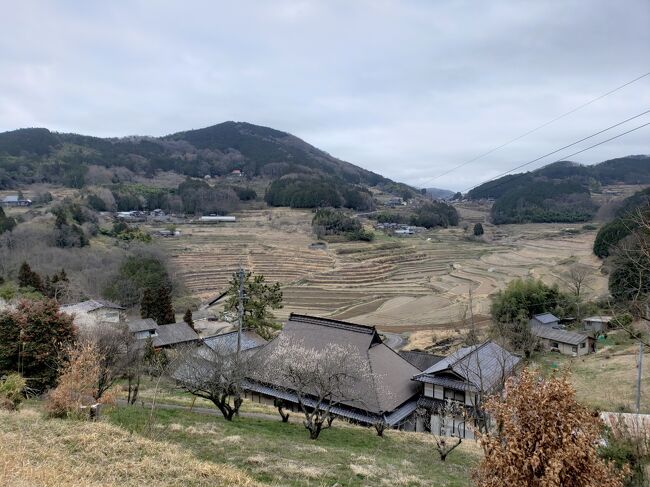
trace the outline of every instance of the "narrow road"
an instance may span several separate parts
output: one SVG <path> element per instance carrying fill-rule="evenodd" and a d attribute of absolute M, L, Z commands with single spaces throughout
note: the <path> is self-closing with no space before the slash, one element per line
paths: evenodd
<path fill-rule="evenodd" d="M 379 333 L 385 337 L 384 344 L 396 351 L 398 351 L 406 345 L 407 341 L 403 335 L 394 333 L 384 332 Z"/>

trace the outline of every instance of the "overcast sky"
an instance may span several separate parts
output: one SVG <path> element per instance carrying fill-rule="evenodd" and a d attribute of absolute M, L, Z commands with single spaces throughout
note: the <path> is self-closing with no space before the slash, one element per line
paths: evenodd
<path fill-rule="evenodd" d="M 33 126 L 100 136 L 161 135 L 231 120 L 255 123 L 290 132 L 337 157 L 406 183 L 463 190 L 506 170 L 650 108 L 650 76 L 468 166 L 432 181 L 432 177 L 507 141 L 650 70 L 650 0 L 468 1 L 418 0 L 408 1 L 360 0 L 330 1 L 213 1 L 115 0 L 100 2 L 23 0 L 3 3 L 0 37 L 0 131 Z M 622 155 L 650 153 L 650 126 L 572 159 L 589 164 Z M 647 115 L 557 156 L 566 154 L 650 120 Z"/>

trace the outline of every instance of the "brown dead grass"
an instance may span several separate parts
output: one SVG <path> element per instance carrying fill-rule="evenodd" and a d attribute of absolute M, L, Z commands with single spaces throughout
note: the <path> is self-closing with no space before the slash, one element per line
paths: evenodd
<path fill-rule="evenodd" d="M 175 445 L 135 436 L 118 427 L 103 423 L 92 423 L 67 420 L 46 420 L 36 410 L 26 409 L 17 413 L 0 412 L 0 485 L 16 487 L 51 486 L 139 486 L 146 485 L 169 486 L 249 486 L 258 485 L 245 473 L 232 467 L 198 460 Z"/>

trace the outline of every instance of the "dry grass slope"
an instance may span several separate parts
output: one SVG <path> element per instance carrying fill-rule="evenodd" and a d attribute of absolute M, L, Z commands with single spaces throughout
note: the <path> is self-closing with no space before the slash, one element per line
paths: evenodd
<path fill-rule="evenodd" d="M 59 420 L 45 420 L 36 410 L 26 409 L 18 413 L 0 412 L 0 485 L 14 487 L 55 486 L 139 486 L 146 485 L 169 486 L 251 486 L 258 485 L 245 473 L 235 468 L 199 460 L 175 445 L 163 442 L 152 441 L 129 433 L 121 428 L 103 423 L 87 423 Z"/>

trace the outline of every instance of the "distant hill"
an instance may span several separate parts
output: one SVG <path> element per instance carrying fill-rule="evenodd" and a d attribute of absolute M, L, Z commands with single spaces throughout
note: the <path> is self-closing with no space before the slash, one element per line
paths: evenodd
<path fill-rule="evenodd" d="M 274 180 L 290 174 L 324 176 L 350 184 L 360 184 L 366 186 L 384 185 L 390 188 L 394 185 L 402 189 L 407 188 L 377 174 L 336 158 L 296 137 L 286 132 L 242 122 L 229 121 L 205 128 L 175 133 L 164 137 L 135 136 L 119 138 L 101 138 L 68 133 L 56 133 L 44 128 L 29 128 L 0 133 L 0 189 L 36 182 L 51 182 L 80 188 L 90 165 L 108 168 L 125 168 L 134 173 L 151 176 L 158 171 L 174 171 L 183 175 L 197 177 L 226 175 L 235 170 L 241 170 L 246 177 L 262 176 Z"/>
<path fill-rule="evenodd" d="M 602 185 L 619 184 L 650 184 L 650 156 L 638 155 L 619 158 L 588 166 L 569 161 L 560 161 L 530 172 L 509 175 L 483 184 L 469 191 L 466 196 L 470 199 L 495 199 L 492 211 L 492 219 L 494 223 L 560 222 L 576 222 L 590 220 L 597 207 L 591 200 L 591 193 L 599 190 Z"/>
<path fill-rule="evenodd" d="M 431 196 L 435 199 L 449 199 L 454 196 L 455 192 L 450 190 L 437 188 L 426 188 L 426 193 Z"/>

